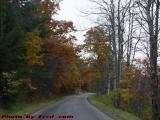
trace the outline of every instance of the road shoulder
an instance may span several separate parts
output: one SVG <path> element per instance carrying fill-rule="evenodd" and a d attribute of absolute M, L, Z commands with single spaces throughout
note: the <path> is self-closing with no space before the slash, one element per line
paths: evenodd
<path fill-rule="evenodd" d="M 99 110 L 104 113 L 108 116 L 115 120 L 126 120 L 122 118 L 121 118 L 115 114 L 106 110 L 106 109 L 101 108 L 103 107 L 99 107 L 104 104 L 98 105 L 93 102 L 93 100 L 91 100 L 91 96 L 88 96 L 87 99 L 90 104 L 95 107 Z"/>

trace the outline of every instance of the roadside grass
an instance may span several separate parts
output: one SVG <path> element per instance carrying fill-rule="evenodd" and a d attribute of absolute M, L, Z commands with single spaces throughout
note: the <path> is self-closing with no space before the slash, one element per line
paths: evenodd
<path fill-rule="evenodd" d="M 51 98 L 47 99 L 42 99 L 36 100 L 30 103 L 22 102 L 17 103 L 13 108 L 9 110 L 5 110 L 0 108 L 0 113 L 1 115 L 6 114 L 17 114 L 22 115 L 31 113 L 35 112 L 40 109 L 46 106 L 52 105 L 56 103 L 58 101 L 68 96 L 52 96 Z"/>
<path fill-rule="evenodd" d="M 94 105 L 98 108 L 106 113 L 114 119 L 117 120 L 143 120 L 130 113 L 126 111 L 124 111 L 120 109 L 115 108 L 114 103 L 113 105 L 113 101 L 111 97 L 107 95 L 100 95 L 96 94 L 96 95 L 89 96 L 89 98 L 88 98 L 90 103 Z"/>

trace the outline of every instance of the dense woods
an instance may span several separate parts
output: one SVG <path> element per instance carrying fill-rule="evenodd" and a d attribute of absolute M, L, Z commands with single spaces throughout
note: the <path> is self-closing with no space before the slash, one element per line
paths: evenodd
<path fill-rule="evenodd" d="M 1 0 L 0 3 L 0 106 L 4 109 L 10 109 L 19 100 L 29 102 L 42 98 L 48 98 L 55 94 L 60 95 L 78 93 L 76 92 L 84 91 L 95 92 L 99 94 L 106 94 L 109 96 L 113 97 L 114 105 L 118 108 L 131 112 L 145 120 L 158 120 L 160 119 L 159 72 L 160 68 L 158 60 L 159 54 L 159 10 L 160 4 L 159 0 L 90 0 L 96 7 L 96 8 L 86 12 L 87 15 L 97 15 L 100 20 L 95 20 L 97 25 L 88 29 L 85 34 L 84 44 L 80 45 L 76 45 L 75 42 L 78 39 L 70 33 L 76 32 L 73 21 L 59 20 L 56 19 L 57 12 L 60 10 L 59 4 L 60 0 Z M 82 55 L 79 53 L 84 53 L 87 55 Z"/>
<path fill-rule="evenodd" d="M 1 36 L 0 43 L 1 41 L 0 50 L 1 48 L 0 57 L 0 80 L 0 105 L 5 108 L 9 108 L 13 106 L 15 102 L 19 99 L 24 100 L 29 102 L 35 99 L 43 98 L 52 96 L 52 94 L 66 94 L 73 93 L 79 85 L 78 80 L 78 75 L 79 75 L 77 66 L 78 62 L 77 63 L 78 58 L 73 43 L 77 39 L 68 33 L 75 31 L 72 21 L 59 21 L 55 19 L 55 15 L 59 9 L 59 1 L 52 1 L 48 0 L 44 1 L 38 0 L 16 0 L 12 1 L 8 0 L 2 0 L 0 6 L 1 4 L 1 18 L 0 16 L 1 22 L 0 26 L 1 30 L 0 35 Z"/>

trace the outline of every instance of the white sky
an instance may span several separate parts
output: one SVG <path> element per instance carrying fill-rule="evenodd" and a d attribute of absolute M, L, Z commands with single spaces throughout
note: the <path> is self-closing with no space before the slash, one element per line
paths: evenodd
<path fill-rule="evenodd" d="M 64 1 L 60 2 L 60 8 L 61 10 L 57 13 L 60 15 L 56 16 L 59 18 L 57 19 L 71 21 L 73 22 L 76 29 L 79 30 L 84 30 L 89 28 L 90 27 L 94 26 L 94 24 L 90 17 L 85 16 L 82 12 L 82 10 L 86 10 L 91 7 L 91 2 L 90 4 L 89 0 L 62 0 Z M 75 35 L 77 37 L 78 41 L 77 43 L 79 44 L 83 43 L 84 38 L 83 35 L 84 35 L 86 31 L 78 31 L 80 32 L 76 32 Z"/>
<path fill-rule="evenodd" d="M 86 32 L 86 29 L 90 28 L 91 27 L 95 26 L 96 24 L 93 22 L 96 21 L 97 18 L 96 16 L 92 16 L 92 17 L 91 16 L 85 16 L 85 14 L 82 13 L 82 11 L 86 11 L 86 10 L 90 11 L 93 7 L 95 4 L 91 4 L 91 2 L 89 2 L 89 0 L 63 0 L 62 2 L 60 2 L 60 8 L 61 10 L 58 13 L 57 19 L 59 19 L 59 20 L 67 20 L 67 21 L 72 21 L 73 22 L 76 29 L 78 30 L 82 30 L 75 33 L 74 34 L 77 37 L 78 41 L 77 41 L 77 44 L 82 44 L 84 39 L 84 36 L 83 36 L 85 33 Z M 142 58 L 144 58 L 144 56 L 140 54 L 136 54 L 136 58 L 141 58 L 141 56 L 143 56 Z"/>

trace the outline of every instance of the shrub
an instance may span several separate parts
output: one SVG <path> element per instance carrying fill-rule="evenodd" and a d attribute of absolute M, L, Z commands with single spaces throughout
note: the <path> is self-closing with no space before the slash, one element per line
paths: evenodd
<path fill-rule="evenodd" d="M 2 73 L 0 76 L 0 106 L 5 109 L 11 109 L 14 105 L 16 102 L 18 98 L 18 96 L 20 92 L 24 85 L 24 81 L 22 80 L 16 80 L 16 72 L 4 72 L 6 73 Z"/>

